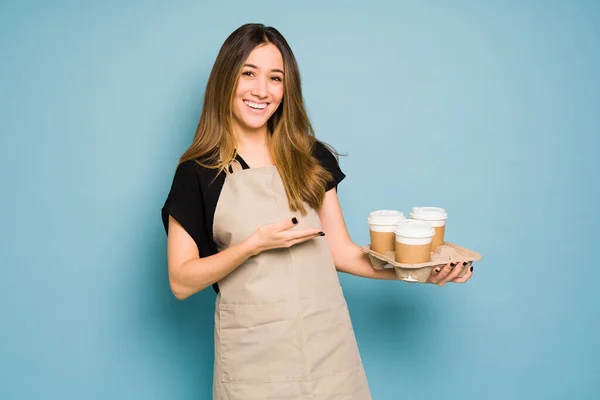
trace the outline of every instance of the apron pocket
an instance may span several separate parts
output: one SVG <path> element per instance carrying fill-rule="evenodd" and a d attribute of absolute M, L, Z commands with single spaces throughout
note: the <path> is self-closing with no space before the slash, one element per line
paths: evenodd
<path fill-rule="evenodd" d="M 291 382 L 301 381 L 305 378 L 304 345 L 302 326 L 300 318 L 301 308 L 299 303 L 272 303 L 270 304 L 219 304 L 219 340 L 218 347 L 221 364 L 223 382 L 240 383 Z"/>

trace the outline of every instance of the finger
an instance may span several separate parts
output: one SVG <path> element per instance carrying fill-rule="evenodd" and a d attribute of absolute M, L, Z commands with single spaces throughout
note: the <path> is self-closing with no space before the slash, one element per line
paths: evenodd
<path fill-rule="evenodd" d="M 473 272 L 473 268 L 471 265 L 470 267 L 465 275 L 462 277 L 457 278 L 452 281 L 452 282 L 457 283 L 464 283 L 468 281 L 472 276 Z"/>
<path fill-rule="evenodd" d="M 286 245 L 290 247 L 303 242 L 310 240 L 323 235 L 318 234 L 316 234 L 311 235 L 303 237 L 288 241 Z"/>
<path fill-rule="evenodd" d="M 304 230 L 299 230 L 287 231 L 281 232 L 285 239 L 289 241 L 315 237 L 318 236 L 324 236 L 325 234 L 319 229 L 302 229 Z"/>
<path fill-rule="evenodd" d="M 445 283 L 445 278 L 452 272 L 452 268 L 450 263 L 447 263 L 440 271 L 437 275 L 435 279 L 436 281 L 435 283 L 441 286 L 443 286 L 446 282 Z"/>
<path fill-rule="evenodd" d="M 461 262 L 463 261 L 459 262 L 455 262 L 451 263 L 452 271 L 447 275 L 445 279 L 445 283 L 447 283 L 452 281 L 457 278 L 462 272 L 464 268 L 467 268 L 467 262 Z"/>
<path fill-rule="evenodd" d="M 441 270 L 443 266 L 437 265 L 433 267 L 428 278 L 428 282 L 436 284 L 437 282 L 437 276 Z"/>
<path fill-rule="evenodd" d="M 298 224 L 298 219 L 295 217 L 291 218 L 289 218 L 282 221 L 274 224 L 275 226 L 276 232 L 279 232 L 290 229 Z"/>

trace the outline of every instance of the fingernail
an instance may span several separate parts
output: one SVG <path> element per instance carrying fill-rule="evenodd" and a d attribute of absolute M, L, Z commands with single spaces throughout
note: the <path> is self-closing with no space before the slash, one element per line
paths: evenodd
<path fill-rule="evenodd" d="M 325 233 L 321 231 L 321 232 L 318 233 L 320 237 L 321 236 L 325 236 Z"/>
<path fill-rule="evenodd" d="M 471 266 L 470 269 L 471 273 L 473 270 L 473 266 Z"/>
<path fill-rule="evenodd" d="M 463 261 L 463 266 L 465 266 L 469 263 L 465 261 L 464 263 Z"/>
<path fill-rule="evenodd" d="M 292 221 L 295 225 L 296 223 L 297 225 L 298 221 L 296 217 L 294 217 L 293 216 Z"/>
<path fill-rule="evenodd" d="M 451 263 L 450 265 L 451 267 L 455 267 L 456 265 L 456 263 Z"/>

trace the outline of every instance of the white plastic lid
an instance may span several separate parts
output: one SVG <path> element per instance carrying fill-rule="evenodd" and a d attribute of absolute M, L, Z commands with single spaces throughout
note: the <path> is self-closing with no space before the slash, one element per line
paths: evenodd
<path fill-rule="evenodd" d="M 409 238 L 426 238 L 435 236 L 435 231 L 431 224 L 425 221 L 417 220 L 413 219 L 398 221 L 394 232 L 396 235 Z"/>
<path fill-rule="evenodd" d="M 447 219 L 447 214 L 444 208 L 434 207 L 413 207 L 410 216 L 411 218 L 428 221 L 443 220 Z"/>
<path fill-rule="evenodd" d="M 369 214 L 368 221 L 369 224 L 382 225 L 387 225 L 394 226 L 401 220 L 405 220 L 404 214 L 402 212 L 394 210 L 377 210 L 379 211 L 374 211 Z"/>

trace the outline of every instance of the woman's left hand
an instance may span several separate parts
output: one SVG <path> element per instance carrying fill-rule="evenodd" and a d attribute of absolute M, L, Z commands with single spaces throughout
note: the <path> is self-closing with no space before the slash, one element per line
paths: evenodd
<path fill-rule="evenodd" d="M 447 283 L 451 282 L 458 283 L 464 283 L 470 279 L 472 275 L 473 268 L 470 262 L 455 262 L 449 263 L 440 269 L 440 266 L 437 266 L 432 269 L 431 273 L 426 282 L 438 285 L 439 286 L 443 286 Z M 464 268 L 468 268 L 464 276 L 458 277 Z"/>

